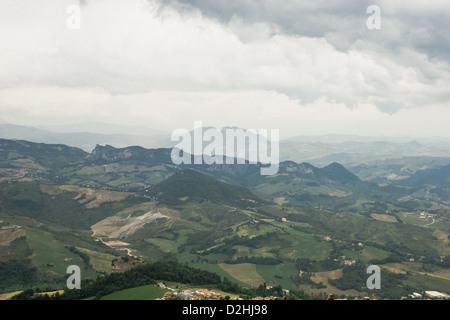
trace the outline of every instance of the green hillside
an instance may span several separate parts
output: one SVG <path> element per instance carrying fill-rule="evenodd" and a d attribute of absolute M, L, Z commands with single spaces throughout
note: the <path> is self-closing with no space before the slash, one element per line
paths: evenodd
<path fill-rule="evenodd" d="M 37 166 L 43 166 L 44 169 L 50 170 L 59 169 L 70 164 L 74 164 L 82 162 L 88 154 L 81 149 L 58 144 L 52 144 L 36 143 L 20 140 L 16 140 L 0 139 L 0 162 L 3 167 L 20 167 L 37 168 Z"/>
<path fill-rule="evenodd" d="M 154 285 L 148 285 L 144 286 L 117 291 L 113 293 L 102 297 L 100 300 L 154 300 L 158 298 L 162 298 L 165 292 L 167 292 L 170 290 L 165 290 L 157 287 Z"/>
<path fill-rule="evenodd" d="M 405 180 L 408 184 L 402 184 L 398 181 L 380 184 L 361 180 L 340 164 L 334 162 L 320 169 L 308 163 L 282 162 L 278 174 L 271 176 L 260 176 L 258 165 L 189 165 L 175 166 L 171 163 L 169 149 L 146 149 L 139 147 L 117 148 L 99 145 L 90 155 L 69 147 L 2 140 L 0 188 L 0 292 L 39 287 L 64 288 L 65 270 L 70 263 L 80 265 L 85 280 L 123 273 L 147 262 L 176 261 L 184 266 L 217 274 L 217 283 L 226 278 L 234 285 L 256 290 L 264 283 L 292 290 L 301 289 L 310 294 L 335 291 L 343 295 L 365 295 L 365 267 L 371 264 L 379 265 L 395 285 L 377 293 L 379 297 L 391 298 L 432 289 L 450 287 L 449 259 L 450 209 L 448 187 L 420 184 L 445 182 L 447 178 L 446 166 L 438 171 L 416 172 L 417 180 Z M 120 285 L 107 288 L 94 287 L 82 298 L 101 297 L 121 290 L 153 284 L 144 273 L 134 273 L 135 278 L 128 278 Z M 169 268 L 165 277 L 177 282 L 179 274 Z M 192 276 L 202 277 L 201 271 L 193 271 Z"/>
<path fill-rule="evenodd" d="M 450 187 L 450 164 L 442 167 L 438 169 L 428 169 L 419 171 L 415 173 L 408 178 L 400 182 L 403 185 L 413 186 L 416 185 L 429 185 L 446 187 Z"/>
<path fill-rule="evenodd" d="M 253 194 L 247 189 L 243 187 L 231 185 L 227 183 L 219 181 L 210 176 L 195 170 L 187 169 L 176 173 L 157 185 L 152 189 L 152 193 L 161 203 L 172 204 L 180 204 L 187 200 L 196 202 L 207 201 L 237 206 L 256 206 L 265 202 Z"/>

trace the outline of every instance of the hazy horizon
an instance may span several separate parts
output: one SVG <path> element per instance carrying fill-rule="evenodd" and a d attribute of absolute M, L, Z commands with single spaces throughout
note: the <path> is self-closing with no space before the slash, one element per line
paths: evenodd
<path fill-rule="evenodd" d="M 65 125 L 25 125 L 16 123 L 12 123 L 0 118 L 0 125 L 5 124 L 16 126 L 20 126 L 47 131 L 50 133 L 59 133 L 72 134 L 79 133 L 90 133 L 104 135 L 123 135 L 147 137 L 165 137 L 169 139 L 172 132 L 159 130 L 156 130 L 150 127 L 143 126 L 121 125 L 123 124 L 100 122 L 91 122 L 69 123 Z M 398 136 L 378 135 L 342 134 L 336 133 L 323 133 L 321 134 L 303 134 L 284 137 L 280 135 L 280 141 L 317 142 L 349 142 L 353 141 L 358 142 L 368 142 L 383 141 L 390 142 L 405 143 L 417 141 L 422 142 L 450 142 L 450 137 L 440 136 L 423 137 L 419 136 L 397 135 Z M 228 125 L 221 127 L 216 127 L 203 125 L 203 129 L 210 128 L 215 128 L 221 130 L 234 127 L 246 130 L 256 128 L 245 128 Z M 0 127 L 0 138 L 3 138 L 3 133 Z M 185 127 L 186 130 L 193 131 L 193 128 Z"/>

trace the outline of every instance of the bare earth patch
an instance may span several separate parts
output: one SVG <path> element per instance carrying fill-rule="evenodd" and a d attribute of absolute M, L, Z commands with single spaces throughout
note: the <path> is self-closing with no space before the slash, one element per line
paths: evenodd
<path fill-rule="evenodd" d="M 146 202 L 128 208 L 120 212 L 113 216 L 106 218 L 91 226 L 91 230 L 93 231 L 93 237 L 105 237 L 116 240 L 125 238 L 134 233 L 148 223 L 152 223 L 158 219 L 173 219 L 179 217 L 179 212 L 175 210 L 169 209 L 164 207 L 158 208 L 155 202 Z"/>
<path fill-rule="evenodd" d="M 352 194 L 351 192 L 347 192 L 342 190 L 335 190 L 337 191 L 330 192 L 328 195 L 332 197 L 337 197 L 341 198 L 342 197 L 346 197 Z"/>
<path fill-rule="evenodd" d="M 288 203 L 289 201 L 284 197 L 276 197 L 278 198 L 274 198 L 274 200 L 278 205 L 282 205 Z"/>
<path fill-rule="evenodd" d="M 392 216 L 384 214 L 374 214 L 376 213 L 372 214 L 371 213 L 371 217 L 376 220 L 386 222 L 392 223 L 396 223 L 398 222 L 396 218 Z"/>
<path fill-rule="evenodd" d="M 125 238 L 129 236 L 134 233 L 141 228 L 146 224 L 154 221 L 161 218 L 170 218 L 158 212 L 151 211 L 137 217 L 133 217 L 130 215 L 126 217 L 116 216 L 109 217 L 97 223 L 91 227 L 94 233 L 93 236 L 100 237 L 104 236 L 112 239 L 116 239 Z"/>
<path fill-rule="evenodd" d="M 73 199 L 84 205 L 88 208 L 94 208 L 105 202 L 112 202 L 121 201 L 134 193 L 128 192 L 113 191 L 103 190 L 99 190 L 90 188 L 80 187 L 72 185 L 50 186 L 52 185 L 40 185 L 41 191 L 51 195 L 57 195 L 65 191 L 70 192 L 79 193 Z"/>
<path fill-rule="evenodd" d="M 40 296 L 47 295 L 50 297 L 52 297 L 56 295 L 56 293 L 59 293 L 61 296 L 64 292 L 64 290 L 58 290 L 54 291 L 44 292 L 35 293 L 35 296 L 39 296 L 40 294 Z"/>
<path fill-rule="evenodd" d="M 110 247 L 118 247 L 127 246 L 131 244 L 121 241 L 116 240 L 114 241 L 110 241 L 102 242 L 106 245 Z"/>
<path fill-rule="evenodd" d="M 15 296 L 16 295 L 22 292 L 23 291 L 14 291 L 16 292 L 12 292 L 0 294 L 0 301 L 4 300 L 8 300 Z"/>

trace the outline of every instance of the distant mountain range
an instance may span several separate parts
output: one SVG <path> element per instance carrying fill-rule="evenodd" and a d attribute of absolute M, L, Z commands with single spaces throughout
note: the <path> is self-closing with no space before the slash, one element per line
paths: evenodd
<path fill-rule="evenodd" d="M 408 178 L 398 182 L 403 185 L 414 186 L 418 185 L 431 186 L 443 186 L 450 187 L 450 164 L 436 169 L 428 169 L 416 172 Z"/>
<path fill-rule="evenodd" d="M 106 135 L 116 135 L 120 134 L 136 136 L 154 136 L 163 135 L 167 136 L 167 133 L 162 131 L 152 129 L 152 128 L 141 126 L 134 126 L 128 125 L 112 124 L 100 122 L 86 122 L 82 123 L 65 125 L 37 126 L 36 128 L 52 132 L 63 133 L 68 133 L 85 132 L 101 134 Z"/>
<path fill-rule="evenodd" d="M 382 159 L 392 155 L 403 156 L 450 157 L 450 139 L 437 138 L 433 139 L 416 139 L 404 137 L 397 138 L 393 137 L 366 137 L 351 135 L 324 135 L 320 136 L 302 136 L 286 139 L 280 141 L 280 160 L 290 160 L 298 162 L 307 161 L 315 165 L 322 166 L 333 162 L 337 162 L 350 166 L 373 162 L 378 159 Z M 96 145 L 109 145 L 119 148 L 131 146 L 139 146 L 147 148 L 169 148 L 174 146 L 178 143 L 171 140 L 170 133 L 165 133 L 145 127 L 135 126 L 115 125 L 95 122 L 62 126 L 55 125 L 37 128 L 12 124 L 0 120 L 0 138 L 25 140 L 29 141 L 56 144 L 64 144 L 80 148 L 88 152 L 92 151 Z M 239 129 L 235 127 L 226 127 L 219 130 L 223 133 L 227 129 Z M 209 128 L 203 127 L 204 131 Z M 191 131 L 192 136 L 195 131 Z"/>
<path fill-rule="evenodd" d="M 174 167 L 171 157 L 171 148 L 148 149 L 138 146 L 133 146 L 122 148 L 116 148 L 109 145 L 103 146 L 97 145 L 91 153 L 86 152 L 76 147 L 71 147 L 61 144 L 53 144 L 37 143 L 21 140 L 0 139 L 0 147 L 5 161 L 23 157 L 30 157 L 39 165 L 53 169 L 78 163 L 102 165 L 119 163 L 123 165 L 128 164 L 139 165 L 150 167 L 161 165 Z M 361 180 L 339 163 L 333 163 L 323 168 L 318 168 L 306 162 L 298 163 L 291 161 L 284 161 L 279 164 L 279 175 L 290 174 L 300 177 L 344 184 L 357 182 Z M 246 184 L 250 181 L 265 179 L 260 173 L 259 169 L 263 164 L 251 164 L 247 161 L 243 165 L 229 164 L 215 164 L 211 165 L 205 164 L 183 164 L 178 167 L 185 169 L 194 168 L 210 174 L 220 179 Z"/>
<path fill-rule="evenodd" d="M 100 125 L 101 131 L 110 132 L 106 134 L 97 132 L 87 132 L 82 128 L 89 128 L 94 131 L 94 125 L 76 127 L 75 125 L 68 127 L 74 132 L 69 132 L 68 129 L 64 130 L 58 126 L 49 127 L 52 131 L 25 126 L 16 125 L 7 123 L 0 123 L 0 137 L 7 139 L 15 139 L 24 140 L 42 143 L 57 144 L 64 144 L 77 147 L 89 152 L 93 150 L 97 144 L 104 145 L 108 144 L 118 147 L 124 147 L 133 145 L 137 145 L 149 148 L 166 147 L 171 147 L 173 144 L 167 135 L 149 130 L 149 135 L 128 134 L 128 127 L 121 127 L 116 131 L 121 131 L 125 133 L 116 133 L 110 126 Z M 135 133 L 140 131 L 131 131 Z"/>
<path fill-rule="evenodd" d="M 441 142 L 441 144 L 423 144 L 416 141 L 400 142 L 393 142 L 388 140 L 370 141 L 360 141 L 320 142 L 301 142 L 293 140 L 285 140 L 280 143 L 280 158 L 296 161 L 307 161 L 320 166 L 332 162 L 338 162 L 348 166 L 358 165 L 362 163 L 368 164 L 372 164 L 377 161 L 393 157 L 417 156 L 438 157 L 450 157 L 450 142 Z"/>
<path fill-rule="evenodd" d="M 395 138 L 389 137 L 364 137 L 352 135 L 323 135 L 321 136 L 302 136 L 281 140 L 279 144 L 280 161 L 293 161 L 297 163 L 307 162 L 317 167 L 324 167 L 334 162 L 339 163 L 362 179 L 377 182 L 388 182 L 392 180 L 399 180 L 407 178 L 416 171 L 427 169 L 437 169 L 450 163 L 450 139 L 410 139 L 406 137 Z M 126 148 L 131 151 L 130 146 L 136 146 L 133 152 L 138 153 L 139 148 L 155 149 L 160 148 L 172 148 L 179 142 L 171 140 L 170 133 L 163 133 L 147 127 L 116 125 L 94 122 L 74 125 L 62 126 L 57 125 L 37 128 L 15 125 L 0 121 L 0 138 L 24 140 L 40 143 L 55 144 L 62 144 L 80 148 L 88 153 L 95 151 L 90 157 L 99 157 L 94 153 L 101 151 L 96 146 L 112 146 L 118 149 Z M 219 130 L 224 134 L 225 129 L 239 129 L 235 127 L 226 127 Z M 107 157 L 107 148 L 102 150 L 102 157 Z M 266 142 L 265 137 L 255 134 L 257 138 Z M 190 131 L 191 137 L 199 130 Z M 247 146 L 249 152 L 255 150 Z M 209 128 L 203 127 L 203 133 Z M 214 170 L 214 165 L 207 169 Z M 203 147 L 208 143 L 203 141 Z"/>

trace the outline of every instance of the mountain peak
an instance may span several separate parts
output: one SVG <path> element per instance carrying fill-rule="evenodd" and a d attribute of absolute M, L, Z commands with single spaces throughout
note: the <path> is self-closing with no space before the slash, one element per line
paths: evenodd
<path fill-rule="evenodd" d="M 196 202 L 208 201 L 236 206 L 245 206 L 243 207 L 253 206 L 264 202 L 246 188 L 239 186 L 233 185 L 217 180 L 213 177 L 193 169 L 187 169 L 178 172 L 156 185 L 153 189 L 153 195 L 156 196 L 158 201 L 169 204 L 179 204 L 185 201 L 198 201 Z"/>
<path fill-rule="evenodd" d="M 434 185 L 437 186 L 446 187 L 450 186 L 450 163 L 446 165 L 439 168 L 433 169 L 429 169 L 421 170 L 416 172 L 408 178 L 398 183 L 405 185 L 414 186 Z"/>
<path fill-rule="evenodd" d="M 104 146 L 97 144 L 88 159 L 89 161 L 93 162 L 110 163 L 115 162 L 130 161 L 145 162 L 146 164 L 167 163 L 165 164 L 172 163 L 170 156 L 171 149 L 166 148 L 152 149 L 148 149 L 138 146 L 131 146 L 123 148 L 116 148 L 108 144 Z"/>
<path fill-rule="evenodd" d="M 329 179 L 340 182 L 341 183 L 353 183 L 358 182 L 361 180 L 359 178 L 344 167 L 343 165 L 336 162 L 334 162 L 321 169 L 321 172 Z"/>

